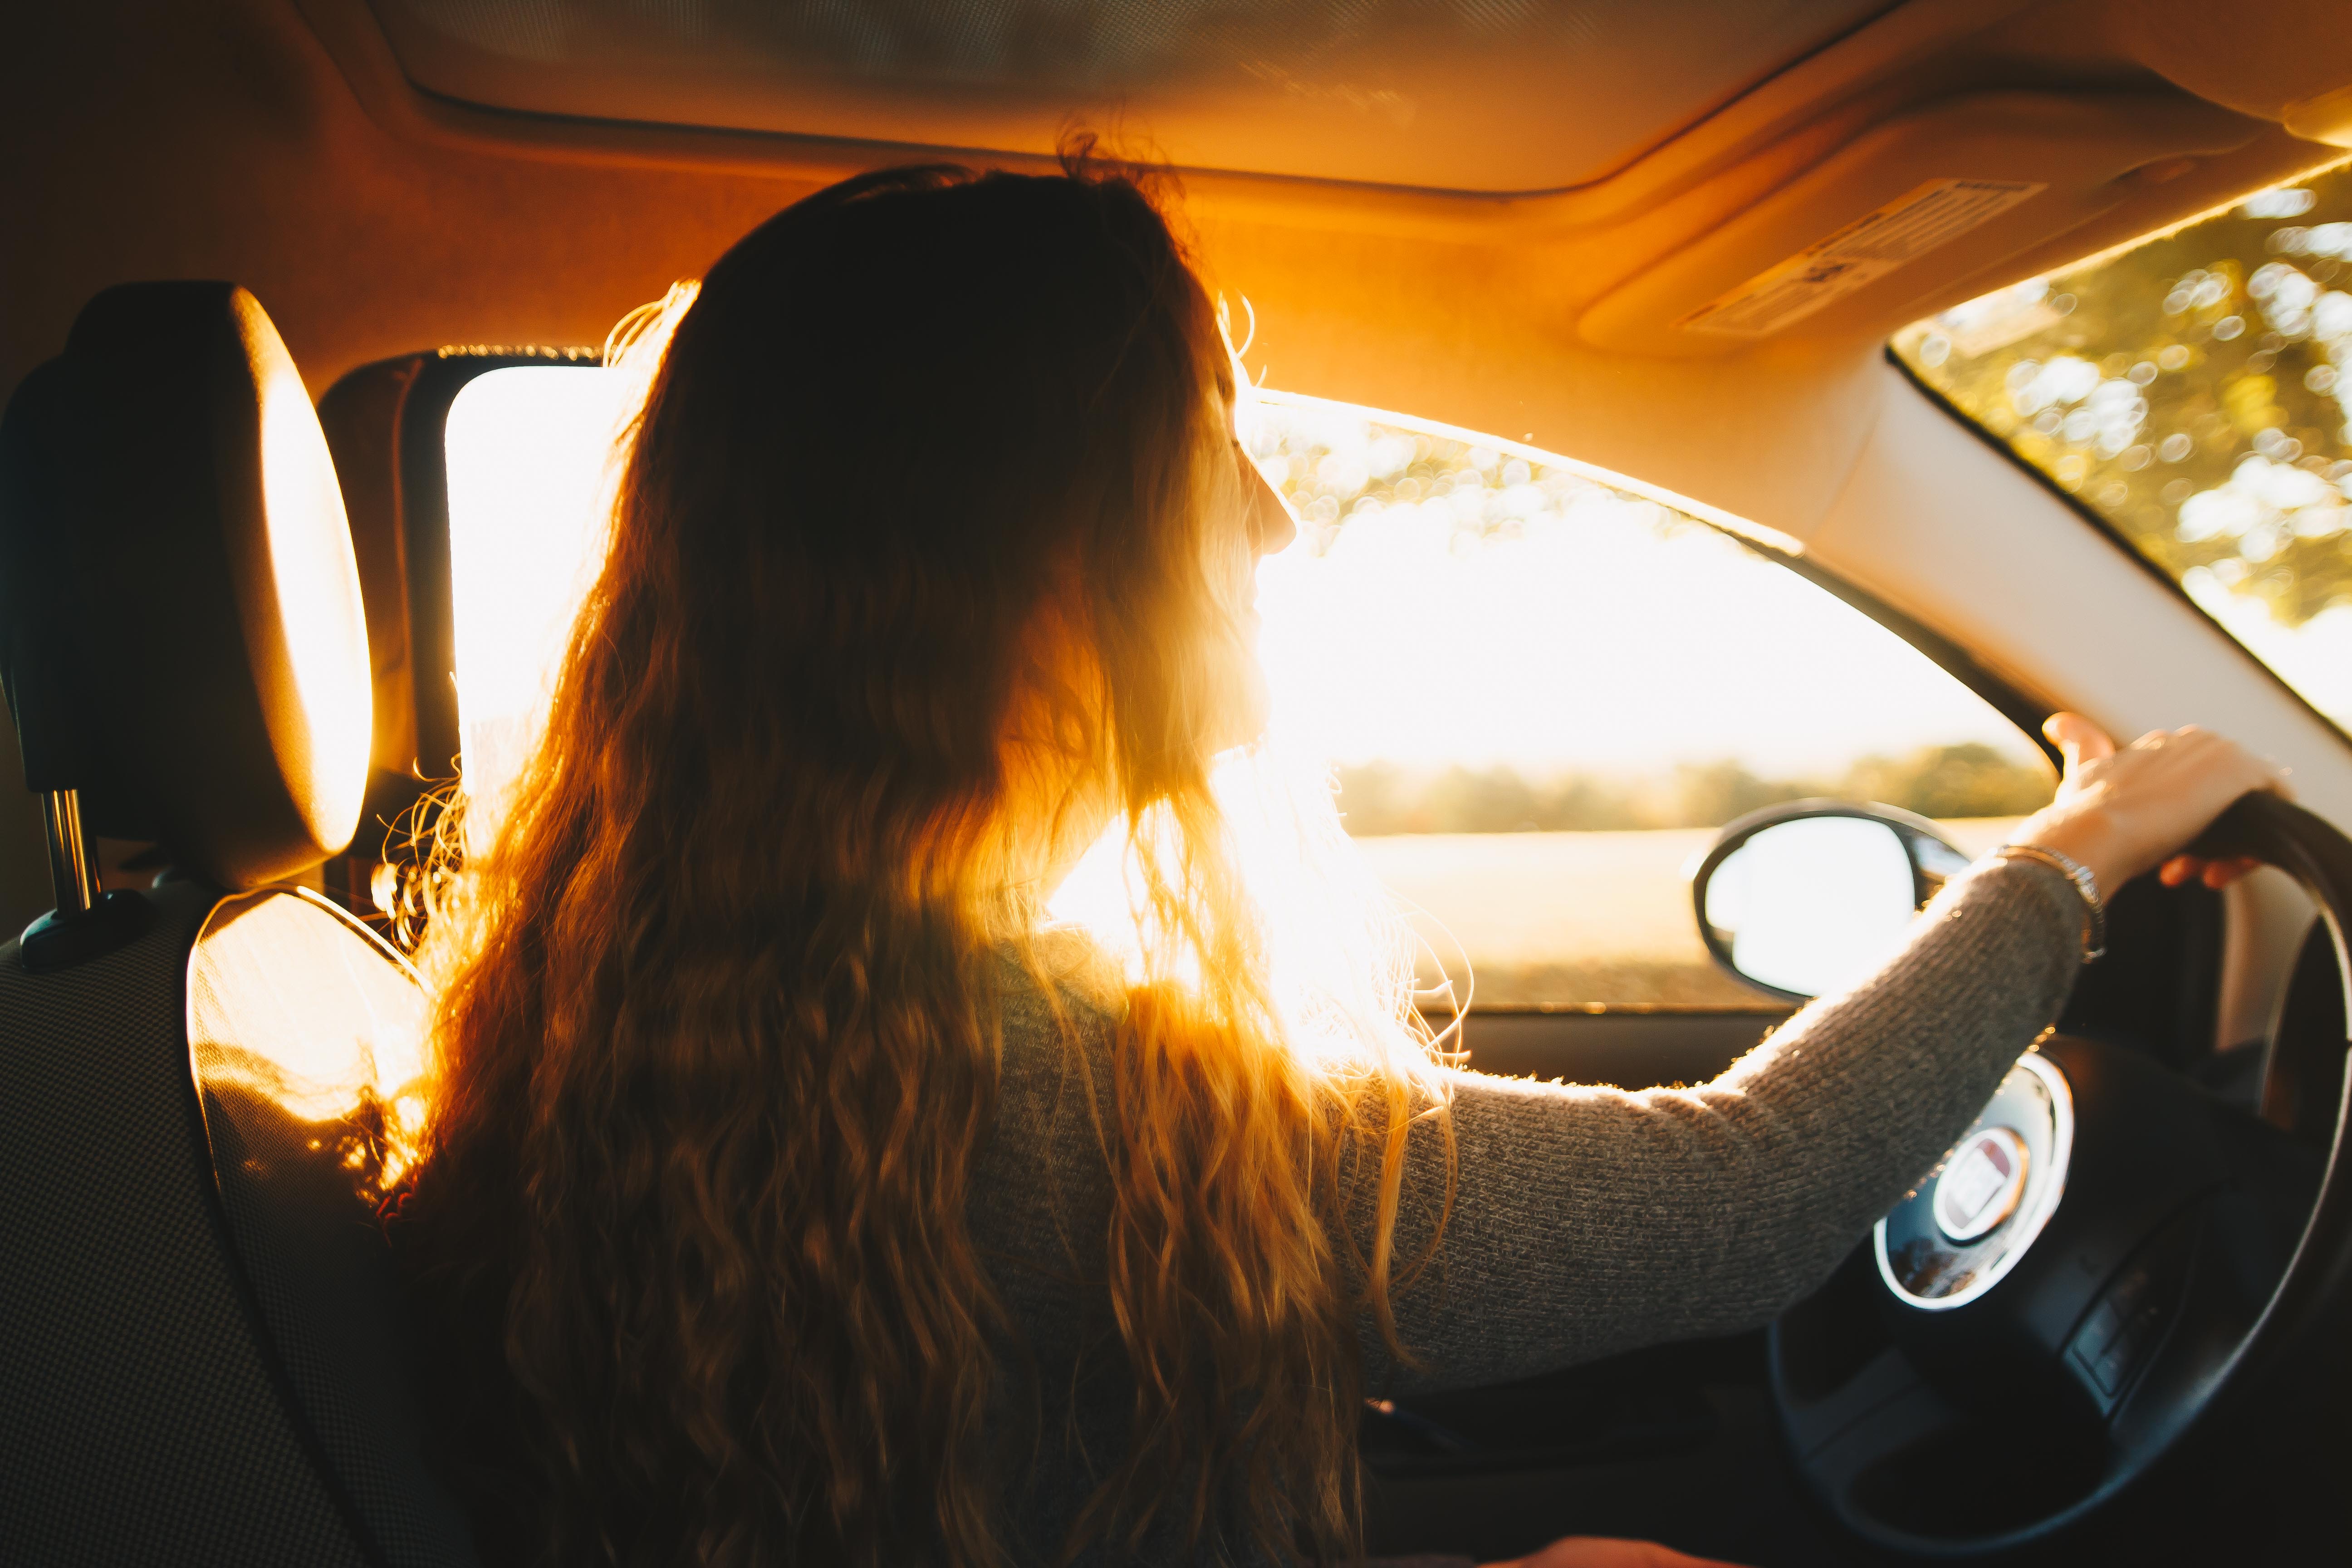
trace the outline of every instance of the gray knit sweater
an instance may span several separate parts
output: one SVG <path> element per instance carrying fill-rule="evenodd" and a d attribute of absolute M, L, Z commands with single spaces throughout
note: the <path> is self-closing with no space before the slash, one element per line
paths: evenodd
<path fill-rule="evenodd" d="M 2038 862 L 2002 859 L 1957 879 L 1921 915 L 1900 957 L 1856 990 L 1812 1003 L 1709 1085 L 1636 1091 L 1449 1074 L 1459 1175 L 1452 1211 L 1430 1267 L 1395 1301 L 1399 1337 L 1423 1364 L 1417 1372 L 1393 1367 L 1370 1321 L 1360 1328 L 1369 1389 L 1403 1393 L 1517 1379 L 1646 1344 L 1746 1329 L 1767 1321 L 1813 1288 L 1968 1126 L 2013 1061 L 2056 1018 L 2076 971 L 2083 919 L 2078 895 L 2062 876 Z M 999 1357 L 1000 1455 L 1018 1480 L 1007 1513 L 1020 1559 L 1050 1562 L 1071 1518 L 1124 1448 L 1133 1397 L 1102 1289 L 1109 1178 L 1084 1098 L 1088 1081 L 1105 1083 L 1114 1021 L 1081 988 L 1064 991 L 1063 1006 L 1076 1026 L 1076 1060 L 1045 998 L 1023 981 L 1007 995 L 997 1121 L 975 1173 L 969 1222 L 1013 1325 Z M 1409 1143 L 1396 1256 L 1412 1259 L 1427 1247 L 1444 1191 L 1438 1133 L 1424 1122 Z M 1349 1220 L 1368 1236 L 1368 1201 Z M 1147 1556 L 1177 1561 L 1172 1540 Z"/>

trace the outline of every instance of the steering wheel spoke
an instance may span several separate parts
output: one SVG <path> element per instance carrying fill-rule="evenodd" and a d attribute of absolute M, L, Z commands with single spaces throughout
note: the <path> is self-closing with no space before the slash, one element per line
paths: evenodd
<path fill-rule="evenodd" d="M 1802 1461 L 1828 1490 L 1846 1494 L 1873 1467 L 1954 1428 L 1963 1414 L 1924 1379 L 1899 1349 L 1889 1347 L 1872 1359 L 1837 1390 L 1791 1413 L 1787 1431 Z"/>
<path fill-rule="evenodd" d="M 2101 1290 L 2064 1345 L 2062 1361 L 2066 1371 L 2101 1416 L 2114 1420 L 2126 1407 L 2159 1352 L 2178 1338 L 2184 1347 L 2201 1337 L 2185 1329 L 2177 1334 L 2208 1215 L 2202 1208 L 2177 1218 L 2142 1247 Z"/>

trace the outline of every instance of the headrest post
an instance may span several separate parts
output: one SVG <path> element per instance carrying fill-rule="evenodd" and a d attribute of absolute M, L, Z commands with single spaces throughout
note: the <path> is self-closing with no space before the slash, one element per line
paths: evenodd
<path fill-rule="evenodd" d="M 136 939 L 152 924 L 152 906 L 138 892 L 121 889 L 103 894 L 84 832 L 78 789 L 43 791 L 41 797 L 57 908 L 28 925 L 18 944 L 24 967 L 33 973 L 54 973 L 112 952 Z"/>
<path fill-rule="evenodd" d="M 99 886 L 85 838 L 78 789 L 45 791 L 42 801 L 51 876 L 58 914 L 68 917 L 89 911 L 97 900 Z"/>

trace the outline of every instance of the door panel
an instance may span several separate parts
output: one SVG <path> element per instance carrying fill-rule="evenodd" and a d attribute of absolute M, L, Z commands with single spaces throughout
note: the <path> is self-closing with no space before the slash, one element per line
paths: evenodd
<path fill-rule="evenodd" d="M 1472 1069 L 1491 1074 L 1612 1085 L 1627 1089 L 1705 1082 L 1723 1071 L 1789 1016 L 1787 1010 L 1654 1011 L 1622 1009 L 1596 1013 L 1501 1009 L 1474 1011 L 1465 1022 L 1465 1036 Z"/>

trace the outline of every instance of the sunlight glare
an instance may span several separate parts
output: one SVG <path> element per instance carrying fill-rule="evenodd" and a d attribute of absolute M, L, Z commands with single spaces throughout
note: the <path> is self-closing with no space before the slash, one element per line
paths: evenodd
<path fill-rule="evenodd" d="M 597 366 L 512 366 L 478 375 L 458 393 L 446 421 L 451 573 L 466 789 L 476 808 L 468 823 L 494 821 L 499 800 L 523 763 L 549 699 L 575 616 L 603 562 L 616 438 L 641 387 L 623 373 Z"/>
<path fill-rule="evenodd" d="M 284 664 L 303 717 L 302 752 L 286 752 L 289 763 L 299 765 L 317 821 L 346 825 L 358 816 L 367 784 L 373 721 L 373 703 L 349 700 L 354 692 L 371 692 L 373 683 L 359 579 L 350 547 L 344 509 L 329 447 L 295 366 L 281 350 L 277 353 L 260 400 L 260 448 L 264 491 L 269 500 L 266 541 L 278 616 L 289 656 Z M 320 512 L 332 515 L 333 529 L 314 526 Z M 294 737 L 272 737 L 282 747 Z"/>
<path fill-rule="evenodd" d="M 1260 567 L 1261 648 L 1279 725 L 1297 747 L 1340 763 L 1511 764 L 1531 772 L 1655 772 L 1677 763 L 1731 758 L 1765 775 L 1842 768 L 1854 760 L 1858 734 L 1883 752 L 1976 740 L 2019 753 L 2016 730 L 1892 632 L 1712 529 L 1679 522 L 1650 501 L 1590 489 L 1528 513 L 1508 534 L 1465 535 L 1444 500 L 1353 512 L 1319 555 L 1309 534 Z"/>
<path fill-rule="evenodd" d="M 1211 782 L 1229 834 L 1232 858 L 1265 935 L 1269 988 L 1287 1041 L 1321 1064 L 1354 1058 L 1402 1014 L 1418 1011 L 1439 1019 L 1438 1049 L 1458 1049 L 1450 1019 L 1467 1005 L 1469 976 L 1460 958 L 1431 966 L 1461 978 L 1453 988 L 1412 989 L 1417 938 L 1339 823 L 1327 775 L 1317 760 L 1270 742 L 1228 752 L 1220 762 Z M 1131 836 L 1123 817 L 1106 830 L 1053 895 L 1046 913 L 1055 922 L 1076 925 L 1124 967 L 1129 983 L 1142 980 L 1148 922 L 1139 855 L 1155 852 L 1155 835 Z M 1173 977 L 1198 984 L 1197 968 Z"/>

